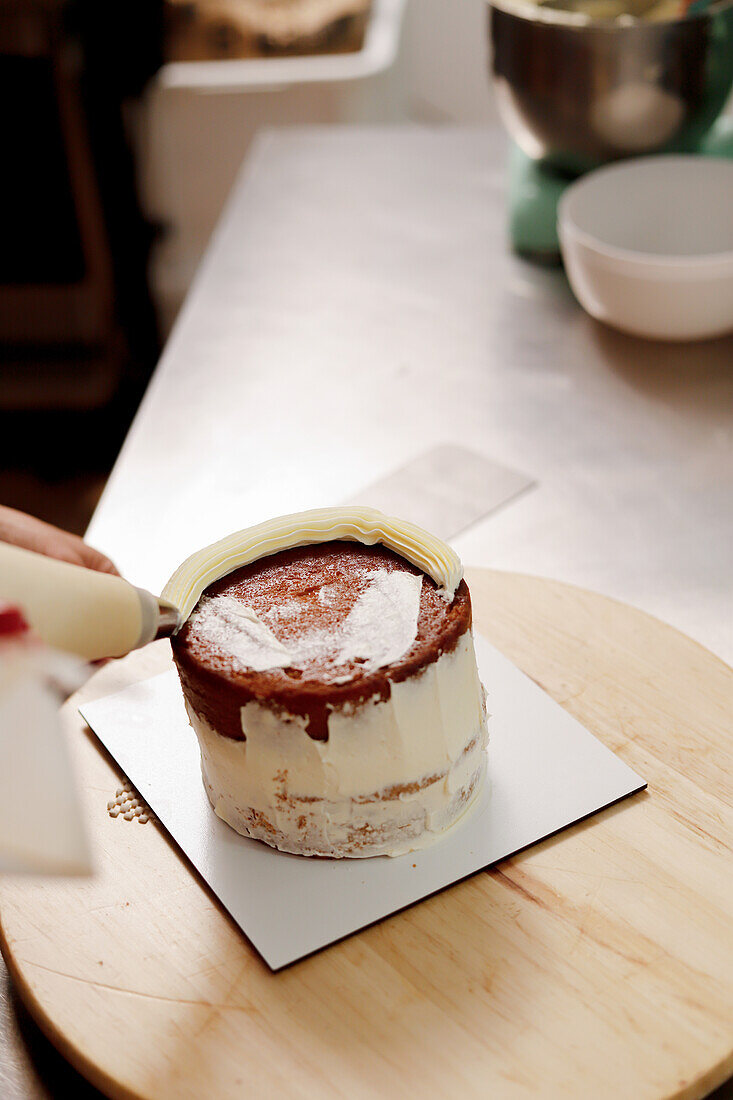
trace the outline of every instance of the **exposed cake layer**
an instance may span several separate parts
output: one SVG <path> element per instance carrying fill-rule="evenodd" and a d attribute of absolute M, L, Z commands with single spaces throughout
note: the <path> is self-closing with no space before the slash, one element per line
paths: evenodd
<path fill-rule="evenodd" d="M 350 542 L 333 542 L 283 551 L 256 562 L 221 579 L 207 590 L 187 623 L 173 641 L 173 651 L 185 694 L 196 713 L 227 738 L 243 739 L 240 709 L 252 702 L 302 718 L 311 739 L 327 739 L 330 713 L 376 698 L 387 702 L 394 685 L 414 677 L 441 656 L 452 651 L 471 626 L 471 606 L 467 586 L 461 582 L 451 603 L 419 569 L 383 546 L 365 546 Z"/>
<path fill-rule="evenodd" d="M 485 769 L 487 736 L 483 692 L 477 672 L 470 630 L 448 651 L 413 677 L 393 683 L 387 700 L 376 694 L 370 701 L 346 704 L 328 715 L 328 740 L 315 740 L 306 730 L 307 720 L 300 715 L 275 710 L 251 699 L 241 708 L 240 723 L 245 739 L 221 736 L 187 699 L 188 713 L 200 743 L 205 787 L 216 813 L 239 832 L 296 854 L 332 856 L 396 855 L 432 842 L 462 815 L 479 788 Z"/>

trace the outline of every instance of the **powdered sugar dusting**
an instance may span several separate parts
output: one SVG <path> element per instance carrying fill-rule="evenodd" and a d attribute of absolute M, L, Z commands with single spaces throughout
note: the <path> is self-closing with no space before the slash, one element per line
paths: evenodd
<path fill-rule="evenodd" d="M 319 603 L 324 606 L 329 607 L 334 605 L 338 598 L 338 595 L 334 586 L 330 585 L 324 585 L 319 589 L 317 598 Z"/>
<path fill-rule="evenodd" d="M 195 615 L 195 632 L 198 637 L 206 641 L 222 656 L 230 658 L 234 667 L 259 671 L 292 666 L 291 654 L 268 627 L 261 621 L 253 610 L 229 596 L 219 596 L 203 600 Z"/>
<path fill-rule="evenodd" d="M 298 601 L 294 600 L 289 600 L 282 604 L 276 605 L 271 608 L 263 614 L 263 618 L 279 621 L 288 621 L 298 617 L 302 609 Z"/>
<path fill-rule="evenodd" d="M 251 608 L 228 596 L 211 597 L 203 600 L 190 621 L 194 635 L 206 641 L 219 655 L 228 659 L 234 668 L 262 671 L 277 668 L 303 669 L 315 663 L 332 671 L 331 680 L 341 682 L 351 677 L 337 674 L 337 669 L 357 661 L 366 671 L 372 671 L 398 660 L 411 646 L 416 638 L 422 580 L 422 575 L 399 571 L 375 570 L 367 576 L 369 583 L 343 621 L 334 627 L 307 630 L 288 638 L 285 645 L 277 636 L 278 624 L 297 620 L 299 606 L 296 600 L 274 607 L 263 614 L 273 626 L 265 624 Z M 319 602 L 327 606 L 331 603 L 329 586 L 323 586 L 318 595 Z"/>

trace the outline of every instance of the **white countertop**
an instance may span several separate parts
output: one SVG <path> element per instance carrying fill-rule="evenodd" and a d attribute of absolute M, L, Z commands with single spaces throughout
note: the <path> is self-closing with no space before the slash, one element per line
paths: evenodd
<path fill-rule="evenodd" d="M 535 478 L 539 484 L 453 540 L 465 562 L 556 577 L 633 603 L 680 628 L 731 662 L 733 656 L 733 338 L 688 346 L 648 343 L 614 333 L 589 319 L 577 306 L 561 273 L 534 267 L 511 255 L 506 238 L 504 199 L 506 143 L 499 131 L 408 128 L 383 129 L 325 128 L 265 133 L 250 155 L 90 526 L 88 540 L 111 555 L 129 580 L 157 591 L 184 556 L 213 539 L 279 513 L 339 502 L 434 444 L 457 443 Z"/>

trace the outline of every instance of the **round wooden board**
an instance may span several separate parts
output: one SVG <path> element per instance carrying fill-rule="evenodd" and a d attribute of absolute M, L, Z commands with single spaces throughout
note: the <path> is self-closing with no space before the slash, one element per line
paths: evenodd
<path fill-rule="evenodd" d="M 729 745 L 733 671 L 697 644 L 638 611 L 596 595 L 542 579 L 474 570 L 470 575 L 477 626 L 518 665 L 650 782 L 648 790 L 287 970 L 273 975 L 221 909 L 158 824 L 109 818 L 106 804 L 121 784 L 120 773 L 75 712 L 78 697 L 66 706 L 66 722 L 91 824 L 99 871 L 89 880 L 0 880 L 3 952 L 21 994 L 45 1031 L 75 1066 L 111 1097 L 183 1100 L 190 1097 L 502 1097 L 701 1097 L 733 1072 L 733 1004 L 731 1000 L 731 877 L 725 841 L 730 835 Z M 170 658 L 164 642 L 101 669 L 82 694 L 94 698 L 165 668 Z"/>

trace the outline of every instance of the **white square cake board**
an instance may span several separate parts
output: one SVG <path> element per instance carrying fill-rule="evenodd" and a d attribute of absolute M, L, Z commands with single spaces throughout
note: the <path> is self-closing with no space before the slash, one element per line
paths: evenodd
<path fill-rule="evenodd" d="M 177 674 L 173 670 L 81 707 L 82 715 L 270 967 L 275 971 L 514 853 L 644 787 L 646 783 L 481 636 L 475 638 L 480 676 L 489 694 L 489 780 L 459 826 L 430 848 L 399 857 L 331 860 L 288 855 L 237 834 L 213 813 L 202 783 L 198 743 L 186 715 Z"/>

